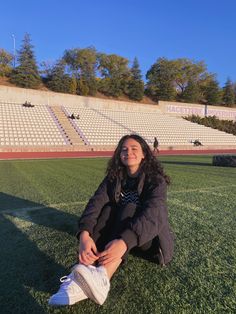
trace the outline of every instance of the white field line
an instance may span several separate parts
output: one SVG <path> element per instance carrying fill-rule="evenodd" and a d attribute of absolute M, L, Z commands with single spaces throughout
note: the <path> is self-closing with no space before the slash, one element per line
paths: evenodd
<path fill-rule="evenodd" d="M 196 192 L 205 193 L 214 193 L 215 190 L 219 190 L 236 187 L 236 185 L 234 184 L 233 184 L 226 186 L 221 186 L 211 187 L 196 189 L 198 188 L 194 189 L 189 189 L 173 191 L 169 192 L 170 196 L 171 194 L 186 193 Z M 218 195 L 219 195 L 219 193 L 215 193 Z"/>
<path fill-rule="evenodd" d="M 35 225 L 35 223 L 31 218 L 29 214 L 29 212 L 36 210 L 38 210 L 48 208 L 54 208 L 59 209 L 59 207 L 69 205 L 83 205 L 87 203 L 86 201 L 78 201 L 80 202 L 63 203 L 55 204 L 51 204 L 39 206 L 20 208 L 18 208 L 6 210 L 1 211 L 0 213 L 8 219 L 10 219 L 16 226 L 22 230 L 26 230 L 32 226 L 33 225 Z"/>
<path fill-rule="evenodd" d="M 35 206 L 22 208 L 17 208 L 5 210 L 2 210 L 1 213 L 10 214 L 15 212 L 15 216 L 24 216 L 28 211 L 32 211 L 37 210 L 48 208 L 54 208 L 59 209 L 64 206 L 80 205 L 84 205 L 89 201 L 87 200 L 85 201 L 69 202 L 63 203 L 47 204 L 39 206 Z M 188 189 L 182 190 L 172 191 L 168 193 L 169 196 L 172 195 L 184 193 L 194 193 L 198 192 L 203 193 L 212 193 L 210 194 L 221 196 L 218 192 L 213 192 L 216 190 L 223 190 L 221 189 L 236 187 L 236 185 L 231 184 L 233 185 L 225 186 L 221 186 L 213 187 L 198 189 Z M 182 202 L 175 199 L 171 198 L 167 200 L 172 203 L 178 201 L 179 203 L 178 204 L 180 205 L 180 202 L 183 206 Z M 188 206 L 186 207 L 192 206 L 188 204 Z M 196 208 L 195 205 L 194 208 Z"/>
<path fill-rule="evenodd" d="M 167 195 L 173 195 L 185 193 L 209 193 L 212 195 L 222 196 L 226 195 L 216 191 L 219 190 L 223 190 L 221 189 L 236 187 L 236 185 L 230 185 L 228 186 L 222 186 L 212 187 L 200 189 L 189 189 L 176 191 L 172 191 Z M 175 205 L 183 207 L 181 208 L 189 209 L 195 211 L 200 211 L 202 212 L 206 210 L 206 208 L 200 207 L 193 204 L 194 203 L 183 202 L 177 198 L 170 197 L 169 199 L 168 197 L 168 203 L 172 205 Z"/>
<path fill-rule="evenodd" d="M 173 199 L 168 200 L 168 202 L 170 205 L 174 205 L 182 207 L 182 208 L 194 211 L 200 211 L 202 212 L 206 210 L 206 208 L 203 208 L 195 205 L 191 203 L 186 202 L 182 202 L 181 200 L 175 198 L 171 198 Z"/>
<path fill-rule="evenodd" d="M 51 204 L 36 206 L 29 207 L 17 208 L 2 210 L 0 213 L 7 214 L 16 213 L 16 211 L 20 215 L 29 211 L 39 210 L 41 209 L 50 208 L 54 208 L 59 209 L 64 206 L 79 205 L 83 205 L 87 203 L 87 201 L 79 201 L 77 202 L 63 203 Z"/>

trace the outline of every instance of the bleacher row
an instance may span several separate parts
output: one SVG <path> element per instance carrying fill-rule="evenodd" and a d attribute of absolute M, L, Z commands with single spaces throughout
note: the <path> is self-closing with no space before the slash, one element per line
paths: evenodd
<path fill-rule="evenodd" d="M 137 133 L 144 137 L 151 146 L 153 144 L 154 136 L 158 138 L 160 145 L 169 147 L 181 145 L 190 145 L 193 140 L 198 139 L 205 145 L 219 145 L 236 146 L 236 137 L 233 135 L 196 124 L 190 122 L 181 118 L 166 115 L 157 110 L 156 113 L 151 112 L 120 111 L 108 109 L 96 109 L 89 107 L 91 108 L 80 108 L 79 111 L 80 119 L 76 121 L 77 125 L 82 129 L 90 145 L 115 145 L 121 136 L 128 133 Z M 71 113 L 76 111 L 79 108 L 66 106 L 67 111 Z"/>
<path fill-rule="evenodd" d="M 19 104 L 4 104 L 0 103 L 0 145 L 18 146 L 19 145 L 27 146 L 28 145 L 65 145 L 66 143 L 64 138 L 62 129 L 57 125 L 52 116 L 48 107 L 46 106 L 36 106 L 32 108 L 26 108 Z"/>
<path fill-rule="evenodd" d="M 67 104 L 61 107 L 61 115 L 69 114 L 79 114 L 79 119 L 73 120 L 73 124 L 79 137 L 82 138 L 81 145 L 88 146 L 105 145 L 116 145 L 121 136 L 132 133 L 137 133 L 144 137 L 151 146 L 155 136 L 158 138 L 160 147 L 165 147 L 192 146 L 192 141 L 198 139 L 203 145 L 212 147 L 217 146 L 233 147 L 236 148 L 236 136 L 196 124 L 190 122 L 178 117 L 175 117 L 164 114 L 158 109 L 154 112 L 148 112 L 148 105 L 147 112 L 143 111 L 141 112 L 133 110 L 126 111 L 118 109 L 107 109 L 83 105 L 73 106 Z M 59 122 L 60 120 L 49 106 L 37 104 L 31 108 L 24 107 L 22 104 L 12 103 L 0 103 L 0 146 L 9 146 L 13 147 L 22 146 L 62 146 L 66 147 L 74 144 L 72 141 L 68 141 L 68 136 L 66 128 Z"/>

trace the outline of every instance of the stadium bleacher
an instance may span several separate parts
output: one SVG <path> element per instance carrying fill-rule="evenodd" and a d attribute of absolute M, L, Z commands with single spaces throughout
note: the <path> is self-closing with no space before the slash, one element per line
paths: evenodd
<path fill-rule="evenodd" d="M 57 122 L 48 106 L 44 105 L 39 105 L 32 107 L 26 107 L 21 104 L 9 103 L 0 103 L 0 146 L 28 146 L 26 145 L 35 146 L 42 145 L 46 146 L 67 145 L 66 137 L 63 128 Z"/>
<path fill-rule="evenodd" d="M 137 109 L 133 108 L 129 110 L 118 108 L 106 108 L 97 106 L 80 104 L 76 105 L 65 104 L 60 106 L 52 106 L 40 104 L 36 104 L 32 107 L 26 107 L 19 103 L 0 103 L 0 147 L 8 147 L 12 149 L 19 147 L 58 147 L 62 150 L 66 150 L 74 146 L 78 149 L 82 150 L 89 147 L 96 149 L 96 147 L 107 146 L 111 147 L 116 145 L 121 136 L 132 133 L 136 133 L 144 137 L 149 144 L 153 146 L 154 136 L 158 138 L 160 149 L 179 149 L 184 147 L 186 149 L 192 149 L 194 140 L 197 139 L 202 143 L 204 148 L 216 148 L 220 147 L 231 148 L 236 148 L 236 136 L 229 134 L 200 125 L 192 123 L 180 117 L 171 116 L 163 113 L 157 108 L 154 112 L 150 112 L 147 105 L 147 110 L 138 111 Z M 77 115 L 81 118 L 72 120 L 68 118 L 72 113 Z"/>
<path fill-rule="evenodd" d="M 154 140 L 154 136 L 157 136 L 160 146 L 165 147 L 170 147 L 187 146 L 192 147 L 192 141 L 197 139 L 205 146 L 220 146 L 224 145 L 236 147 L 236 138 L 234 135 L 223 132 L 197 124 L 192 123 L 179 117 L 175 117 L 164 114 L 157 110 L 155 113 L 151 112 L 144 112 L 126 111 L 107 109 L 95 109 L 90 106 L 90 108 L 78 108 L 66 106 L 68 112 L 72 113 L 77 109 L 81 118 L 75 122 L 82 130 L 90 145 L 115 145 L 121 136 L 128 133 L 137 133 L 144 137 L 151 146 Z"/>

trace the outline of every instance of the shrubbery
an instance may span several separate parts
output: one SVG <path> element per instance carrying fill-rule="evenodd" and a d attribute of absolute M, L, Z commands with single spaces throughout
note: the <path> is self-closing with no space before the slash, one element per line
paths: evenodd
<path fill-rule="evenodd" d="M 235 122 L 231 120 L 221 120 L 219 119 L 215 116 L 203 117 L 203 118 L 197 115 L 191 115 L 183 118 L 194 123 L 196 123 L 209 127 L 220 130 L 221 131 L 235 135 L 236 135 L 236 120 Z"/>

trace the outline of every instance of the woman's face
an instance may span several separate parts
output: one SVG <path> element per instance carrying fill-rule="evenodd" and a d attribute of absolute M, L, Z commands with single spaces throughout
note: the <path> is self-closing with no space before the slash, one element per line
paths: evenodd
<path fill-rule="evenodd" d="M 139 169 L 140 164 L 144 156 L 141 146 L 137 141 L 131 138 L 128 138 L 123 144 L 121 150 L 120 157 L 122 164 L 126 166 L 129 174 L 134 175 L 136 174 Z"/>

